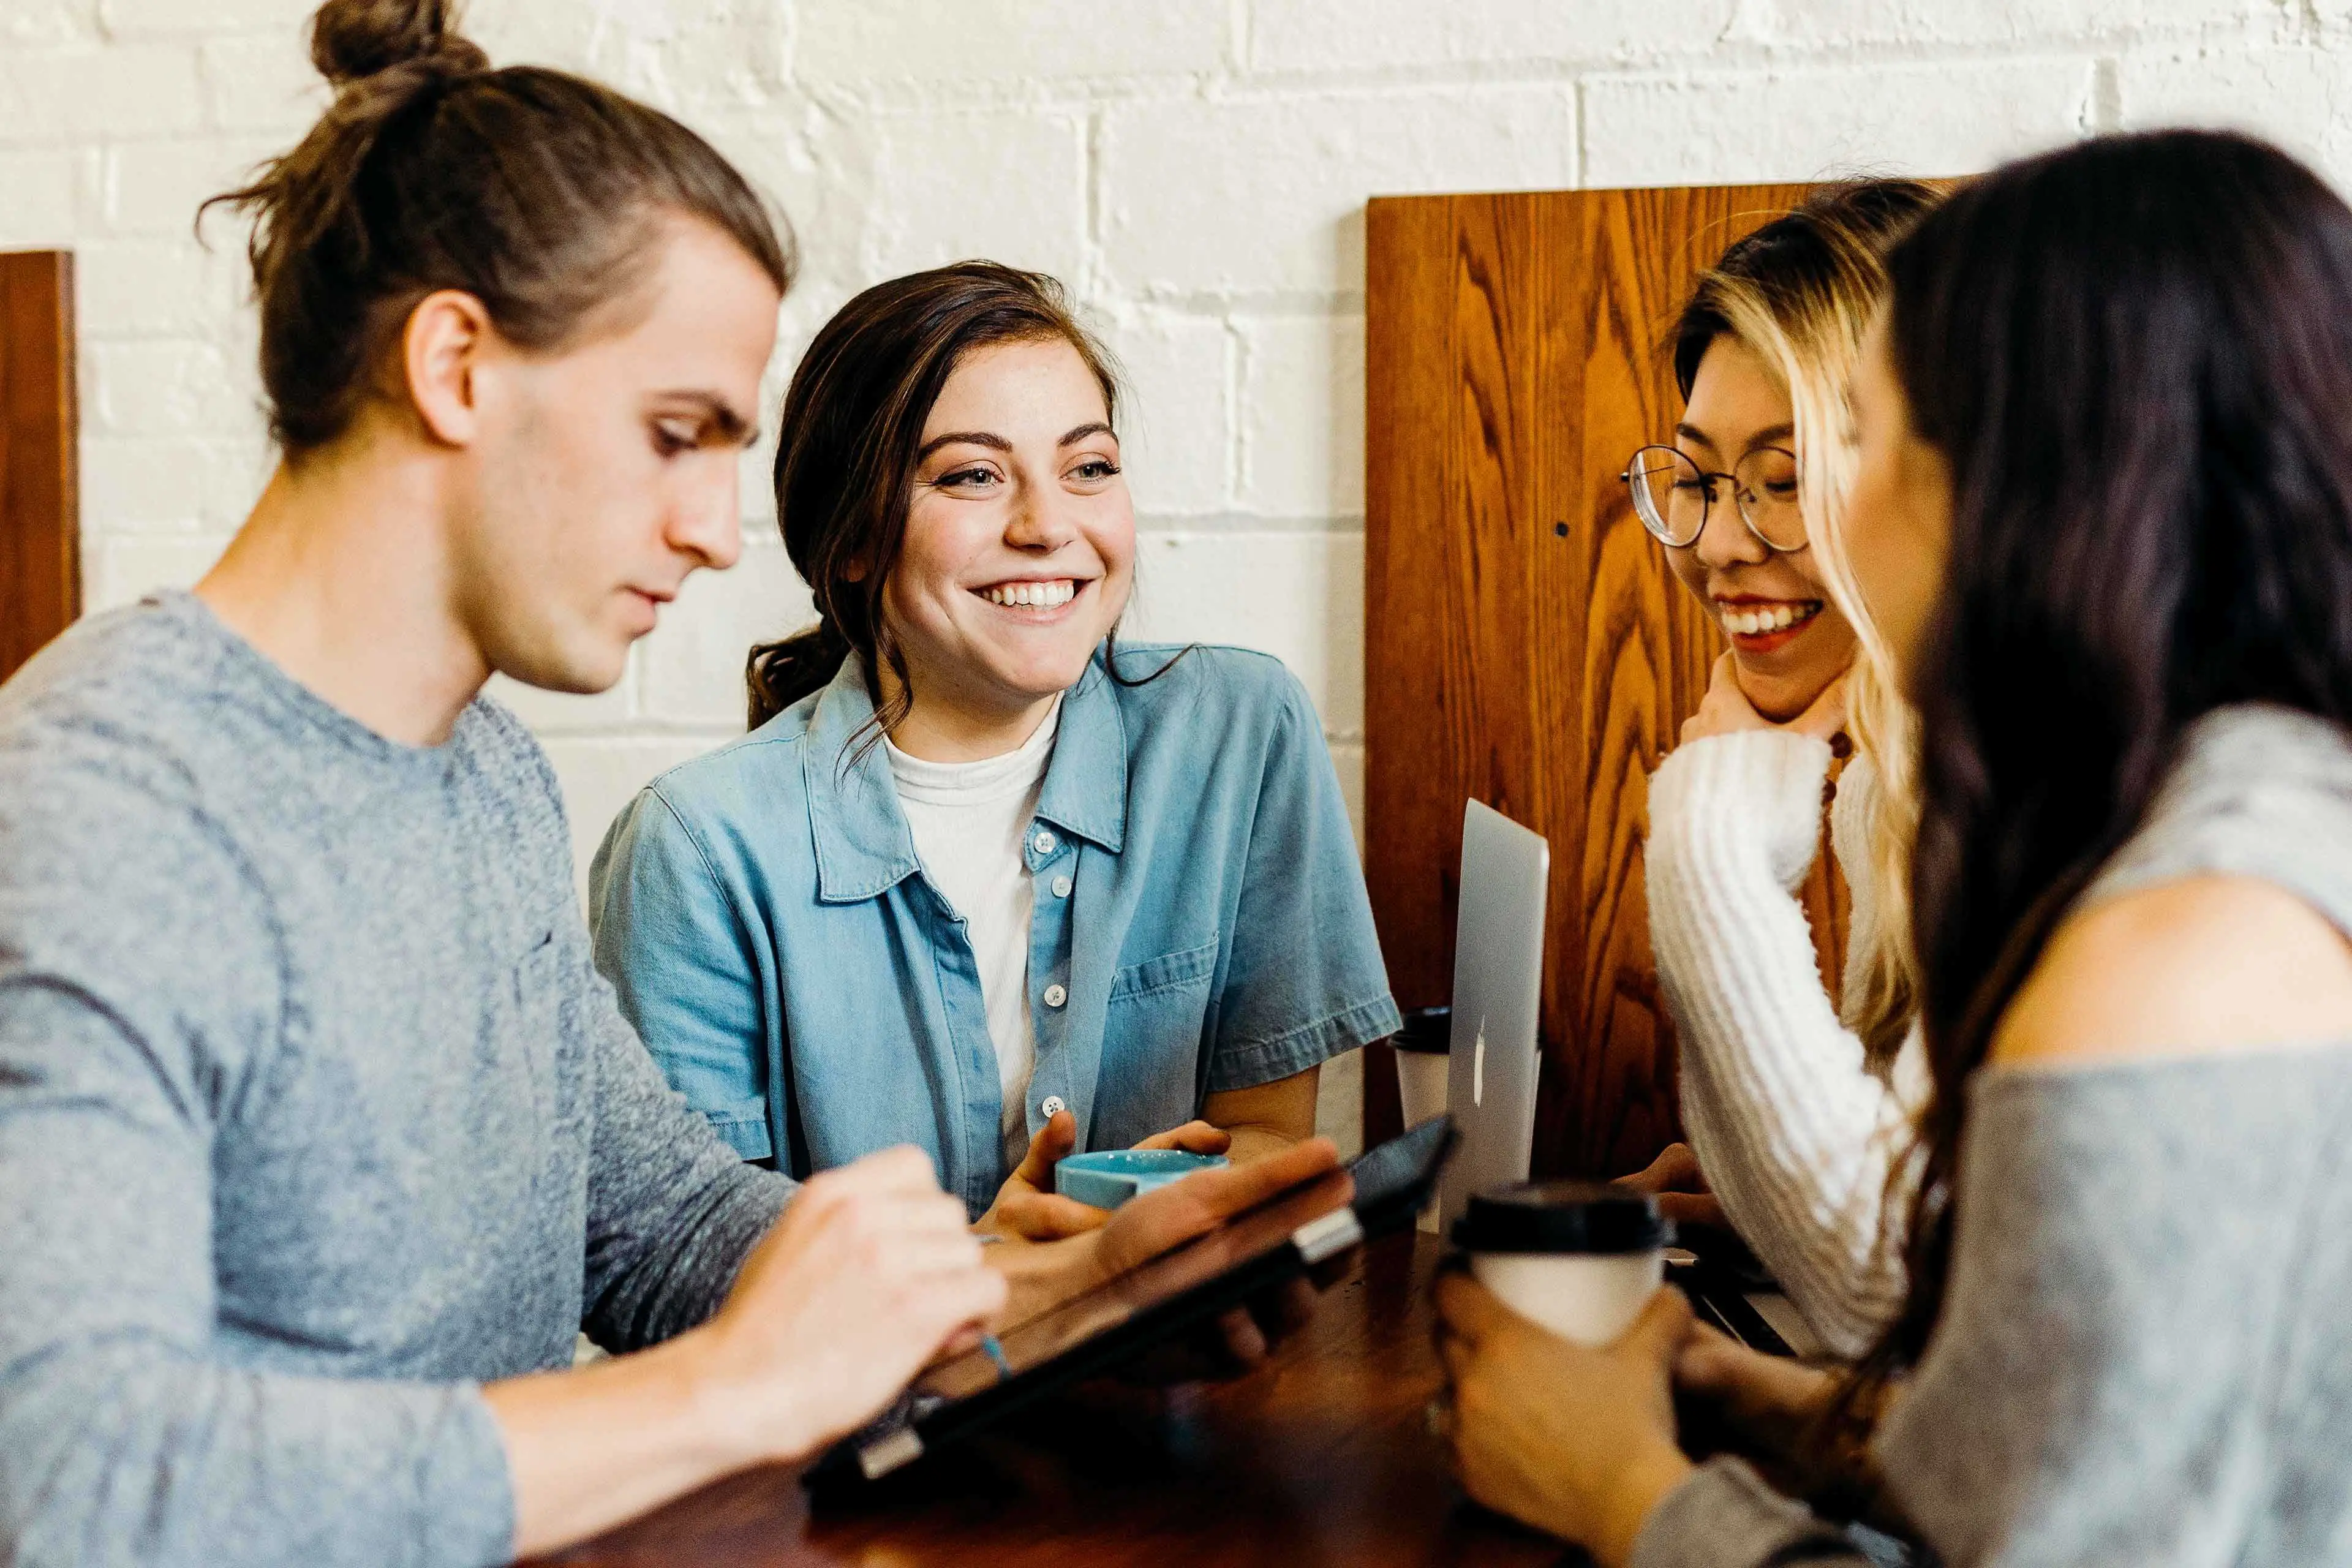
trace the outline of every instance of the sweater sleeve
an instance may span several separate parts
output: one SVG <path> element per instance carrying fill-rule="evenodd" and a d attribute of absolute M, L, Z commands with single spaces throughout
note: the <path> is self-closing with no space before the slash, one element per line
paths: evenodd
<path fill-rule="evenodd" d="M 1835 1568 L 1869 1568 L 1872 1560 L 1848 1536 L 1817 1519 L 1803 1504 L 1774 1491 L 1742 1460 L 1719 1457 L 1700 1468 L 1659 1502 L 1635 1538 L 1630 1568 L 1777 1568 L 1791 1564 L 1822 1564 Z"/>
<path fill-rule="evenodd" d="M 591 1158 L 584 1283 L 587 1329 L 592 1338 L 610 1351 L 635 1350 L 665 1341 L 706 1321 L 723 1303 L 747 1256 L 774 1225 L 798 1187 L 791 1178 L 748 1164 L 665 1079 L 618 1005 L 612 985 L 592 966 L 583 930 L 572 971 L 595 1081 L 595 1123 Z"/>
<path fill-rule="evenodd" d="M 1881 1237 L 1885 1192 L 1910 1119 L 1905 1098 L 1869 1069 L 1862 1041 L 1844 1026 L 1823 984 L 1805 913 L 1794 895 L 1819 846 L 1822 791 L 1832 754 L 1823 742 L 1771 730 L 1711 737 L 1676 749 L 1651 781 L 1647 887 L 1652 937 L 1663 988 L 1680 1034 L 1682 1113 L 1696 1153 L 1731 1222 L 1771 1270 L 1818 1338 L 1835 1354 L 1850 1358 L 1864 1351 L 1903 1298 L 1900 1248 Z M 1897 1062 L 1896 1083 L 1911 1082 L 1913 1063 Z"/>

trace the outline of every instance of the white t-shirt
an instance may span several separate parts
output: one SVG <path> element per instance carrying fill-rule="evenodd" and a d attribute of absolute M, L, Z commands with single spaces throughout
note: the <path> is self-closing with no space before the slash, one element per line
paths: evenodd
<path fill-rule="evenodd" d="M 972 763 L 944 764 L 910 756 L 885 740 L 899 801 L 925 872 L 966 923 L 1000 1073 L 1003 1108 L 1001 1131 L 1009 1168 L 1026 1152 L 1028 1136 L 1024 1100 L 1036 1059 L 1028 972 L 1035 891 L 1024 855 L 1024 838 L 1037 807 L 1056 731 L 1059 698 L 1034 734 L 1014 752 Z"/>

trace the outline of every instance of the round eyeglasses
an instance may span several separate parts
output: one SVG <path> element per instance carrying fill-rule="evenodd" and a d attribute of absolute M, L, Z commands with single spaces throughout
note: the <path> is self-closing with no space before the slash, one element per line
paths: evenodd
<path fill-rule="evenodd" d="M 1648 531 L 1668 547 L 1684 548 L 1696 542 L 1704 530 L 1718 481 L 1730 480 L 1736 510 L 1751 534 L 1769 551 L 1782 552 L 1804 549 L 1808 536 L 1800 506 L 1796 456 L 1781 447 L 1759 447 L 1746 454 L 1729 472 L 1707 472 L 1675 447 L 1653 445 L 1638 449 L 1622 474 L 1637 515 Z"/>

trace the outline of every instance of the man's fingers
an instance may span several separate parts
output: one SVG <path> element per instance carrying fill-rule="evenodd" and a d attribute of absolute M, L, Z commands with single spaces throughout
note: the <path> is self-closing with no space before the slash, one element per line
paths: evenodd
<path fill-rule="evenodd" d="M 882 1193 L 939 1191 L 938 1179 L 929 1156 L 915 1145 L 902 1144 L 873 1152 L 833 1172 L 835 1186 Z"/>

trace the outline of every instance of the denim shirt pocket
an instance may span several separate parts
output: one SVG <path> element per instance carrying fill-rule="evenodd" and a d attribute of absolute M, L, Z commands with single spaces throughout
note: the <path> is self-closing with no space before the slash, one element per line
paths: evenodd
<path fill-rule="evenodd" d="M 1190 994 L 1203 994 L 1214 970 L 1219 944 L 1213 941 L 1126 966 L 1115 972 L 1107 999 L 1111 1007 L 1178 1005 Z"/>

